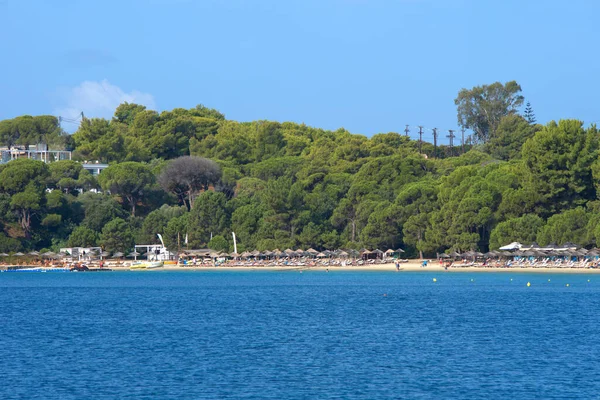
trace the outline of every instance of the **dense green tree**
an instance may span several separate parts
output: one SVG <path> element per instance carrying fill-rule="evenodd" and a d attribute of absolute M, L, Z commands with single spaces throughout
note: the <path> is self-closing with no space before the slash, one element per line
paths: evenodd
<path fill-rule="evenodd" d="M 166 245 L 171 251 L 185 247 L 195 248 L 192 243 L 188 232 L 189 220 L 189 213 L 185 213 L 180 216 L 176 217 L 170 219 L 164 231 L 163 237 Z M 186 234 L 188 237 L 188 245 L 185 244 L 185 240 Z"/>
<path fill-rule="evenodd" d="M 14 210 L 18 217 L 19 222 L 25 234 L 25 238 L 31 238 L 31 226 L 32 222 L 31 219 L 33 215 L 41 210 L 43 205 L 44 197 L 43 193 L 36 189 L 36 188 L 32 186 L 27 188 L 23 191 L 15 194 L 11 197 L 11 208 Z"/>
<path fill-rule="evenodd" d="M 192 156 L 184 156 L 171 161 L 162 171 L 158 178 L 158 182 L 165 191 L 175 194 L 183 204 L 185 204 L 191 210 L 194 206 L 194 202 L 199 193 L 205 190 L 208 190 L 211 185 L 215 185 L 221 178 L 222 173 L 220 167 L 214 161 L 200 157 Z"/>
<path fill-rule="evenodd" d="M 132 249 L 134 245 L 134 235 L 126 221 L 120 218 L 116 218 L 105 225 L 100 236 L 100 244 L 104 250 L 112 253 L 119 252 L 126 252 Z"/>
<path fill-rule="evenodd" d="M 140 112 L 147 110 L 145 106 L 132 103 L 124 102 L 117 107 L 114 114 L 113 120 L 127 125 L 130 125 L 133 121 L 136 115 Z"/>
<path fill-rule="evenodd" d="M 484 148 L 495 158 L 501 160 L 520 159 L 522 147 L 526 140 L 532 137 L 536 131 L 540 130 L 541 126 L 531 124 L 521 116 L 515 114 L 511 114 L 501 119 L 493 137 L 492 136 Z"/>
<path fill-rule="evenodd" d="M 222 235 L 224 236 L 228 234 L 227 229 L 229 225 L 229 221 L 226 209 L 227 198 L 223 193 L 208 191 L 203 193 L 198 197 L 196 202 L 189 215 L 189 240 L 191 245 L 198 247 L 207 244 L 210 240 L 211 236 Z"/>
<path fill-rule="evenodd" d="M 553 214 L 572 205 L 583 205 L 585 201 L 595 199 L 596 195 L 593 180 L 591 167 L 593 162 L 598 158 L 598 134 L 594 126 L 585 131 L 582 122 L 573 120 L 563 120 L 558 123 L 552 122 L 524 143 L 522 154 L 524 164 L 530 174 L 528 185 L 541 195 L 545 214 Z"/>
<path fill-rule="evenodd" d="M 22 246 L 19 240 L 15 239 L 16 238 L 9 237 L 2 232 L 0 232 L 0 252 L 7 253 L 13 253 L 22 250 Z"/>
<path fill-rule="evenodd" d="M 144 218 L 138 237 L 138 243 L 151 244 L 158 244 L 159 242 L 157 235 L 159 233 L 165 236 L 165 231 L 170 220 L 182 216 L 185 212 L 185 207 L 173 207 L 165 204 L 162 207 L 151 212 Z"/>
<path fill-rule="evenodd" d="M 539 216 L 532 214 L 527 214 L 520 217 L 510 219 L 499 223 L 492 231 L 490 237 L 490 249 L 496 250 L 500 247 L 513 242 L 519 242 L 527 245 L 536 241 L 539 230 L 544 226 L 544 222 Z"/>
<path fill-rule="evenodd" d="M 116 164 L 109 166 L 99 177 L 99 182 L 103 189 L 111 192 L 111 194 L 118 195 L 124 198 L 130 206 L 132 216 L 135 216 L 136 206 L 143 198 L 150 186 L 154 183 L 155 179 L 154 175 L 146 165 L 135 162 L 123 162 L 125 163 Z"/>
<path fill-rule="evenodd" d="M 80 226 L 75 228 L 69 237 L 68 242 L 68 247 L 87 247 L 96 246 L 98 241 L 99 237 L 98 233 L 84 226 Z"/>
<path fill-rule="evenodd" d="M 470 89 L 462 89 L 455 100 L 458 113 L 458 124 L 466 129 L 472 129 L 476 138 L 482 142 L 486 142 L 494 135 L 502 117 L 516 113 L 518 108 L 522 105 L 524 98 L 520 95 L 521 89 L 520 85 L 515 81 L 511 81 L 504 84 L 497 82 L 490 85 L 477 86 Z"/>
<path fill-rule="evenodd" d="M 76 161 L 61 161 L 47 165 L 37 161 L 23 159 L 0 165 L 0 233 L 0 247 L 25 249 L 100 242 L 114 248 L 115 226 L 124 227 L 138 242 L 157 243 L 156 233 L 161 233 L 169 250 L 182 249 L 187 233 L 190 247 L 210 246 L 231 250 L 231 231 L 237 234 L 239 251 L 313 247 L 317 249 L 354 248 L 406 248 L 408 253 L 425 257 L 448 249 L 487 251 L 509 241 L 568 240 L 590 245 L 600 242 L 600 163 L 598 155 L 598 133 L 594 125 L 586 129 L 580 121 L 562 121 L 545 126 L 535 125 L 526 108 L 524 119 L 516 111 L 521 100 L 518 84 L 511 82 L 463 90 L 457 101 L 463 124 L 472 124 L 477 140 L 469 142 L 465 154 L 451 154 L 448 146 L 439 146 L 435 155 L 431 144 L 418 142 L 398 133 L 377 134 L 370 138 L 341 129 L 330 131 L 291 122 L 258 121 L 241 123 L 226 120 L 221 112 L 202 106 L 191 109 L 178 108 L 158 113 L 136 104 L 120 104 L 111 120 L 85 119 L 74 136 L 65 136 L 57 125 L 56 118 L 23 116 L 0 122 L 0 145 L 75 144 L 74 160 L 100 160 L 111 164 L 97 180 Z M 101 186 L 105 194 L 94 193 Z"/>
<path fill-rule="evenodd" d="M 524 117 L 527 122 L 532 125 L 536 123 L 536 118 L 532 108 L 530 102 L 527 102 L 526 105 L 524 113 Z"/>
<path fill-rule="evenodd" d="M 425 239 L 425 233 L 430 227 L 430 215 L 436 208 L 437 196 L 438 188 L 430 181 L 421 181 L 412 184 L 406 185 L 395 200 L 396 207 L 399 213 L 404 237 L 404 242 L 409 245 L 414 246 L 419 253 L 420 258 L 423 258 L 423 252 L 431 252 L 434 250 Z"/>
<path fill-rule="evenodd" d="M 216 235 L 208 242 L 207 247 L 216 251 L 229 253 L 229 244 L 225 237 L 221 235 Z"/>
<path fill-rule="evenodd" d="M 550 243 L 563 244 L 567 242 L 576 243 L 583 246 L 588 245 L 587 238 L 589 237 L 587 231 L 590 214 L 582 207 L 577 207 L 552 216 L 548 220 L 545 226 L 540 229 L 537 236 L 539 245 L 546 245 Z"/>
<path fill-rule="evenodd" d="M 112 198 L 108 195 L 103 194 L 99 194 L 88 192 L 78 197 L 79 202 L 82 206 L 84 214 L 84 217 L 81 224 L 86 227 L 96 232 L 101 232 L 104 226 L 110 221 L 118 218 L 125 219 L 127 218 L 127 212 Z"/>
<path fill-rule="evenodd" d="M 46 188 L 46 181 L 49 176 L 49 170 L 47 165 L 40 161 L 36 161 L 31 159 L 19 159 L 10 162 L 0 170 L 0 190 L 6 193 L 13 195 L 22 192 L 27 188 L 34 188 L 38 190 Z"/>

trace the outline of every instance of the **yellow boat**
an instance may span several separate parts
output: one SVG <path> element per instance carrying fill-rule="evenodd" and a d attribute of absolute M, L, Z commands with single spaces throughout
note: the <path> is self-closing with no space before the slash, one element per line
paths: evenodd
<path fill-rule="evenodd" d="M 157 261 L 155 262 L 150 262 L 134 264 L 129 267 L 130 270 L 143 269 L 152 269 L 159 268 L 163 267 L 163 262 L 161 261 Z"/>

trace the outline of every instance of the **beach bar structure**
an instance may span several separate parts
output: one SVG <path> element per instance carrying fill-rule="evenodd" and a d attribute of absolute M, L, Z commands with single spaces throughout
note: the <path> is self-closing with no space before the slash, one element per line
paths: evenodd
<path fill-rule="evenodd" d="M 166 261 L 175 260 L 176 255 L 168 250 L 166 247 L 160 244 L 153 244 L 151 245 L 135 245 L 135 252 L 144 253 L 148 261 Z"/>
<path fill-rule="evenodd" d="M 74 261 L 89 261 L 95 259 L 99 257 L 102 251 L 101 247 L 72 247 L 70 248 L 60 248 L 60 253 L 65 257 L 70 258 Z"/>

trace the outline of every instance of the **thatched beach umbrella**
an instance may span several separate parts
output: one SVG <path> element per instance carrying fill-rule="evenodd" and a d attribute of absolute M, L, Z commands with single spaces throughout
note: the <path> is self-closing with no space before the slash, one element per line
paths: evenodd
<path fill-rule="evenodd" d="M 455 251 L 450 253 L 449 252 L 449 256 L 453 258 L 460 258 L 461 256 L 460 254 Z"/>
<path fill-rule="evenodd" d="M 440 253 L 442 254 L 437 254 L 437 258 L 439 259 L 441 258 L 445 259 L 450 258 L 450 255 L 449 255 L 445 253 Z"/>
<path fill-rule="evenodd" d="M 324 258 L 328 256 L 322 252 L 320 253 L 319 253 L 315 256 L 319 258 Z"/>
<path fill-rule="evenodd" d="M 353 249 L 349 249 L 348 251 L 347 249 L 348 254 L 354 257 L 358 257 L 360 254 L 357 250 Z"/>
<path fill-rule="evenodd" d="M 120 252 L 117 252 L 113 254 L 113 257 L 116 258 L 120 258 L 124 256 L 124 253 Z"/>
<path fill-rule="evenodd" d="M 18 253 L 13 254 L 13 256 L 17 256 L 21 257 L 19 256 L 24 256 L 25 254 L 21 252 L 16 252 Z"/>
<path fill-rule="evenodd" d="M 34 256 L 39 256 L 40 253 L 36 251 L 32 251 L 28 253 L 29 255 Z"/>
<path fill-rule="evenodd" d="M 8 257 L 9 255 L 5 253 L 0 253 L 0 257 Z"/>
<path fill-rule="evenodd" d="M 319 252 L 312 248 L 309 248 L 307 251 L 307 252 L 312 254 L 315 255 L 319 253 Z"/>

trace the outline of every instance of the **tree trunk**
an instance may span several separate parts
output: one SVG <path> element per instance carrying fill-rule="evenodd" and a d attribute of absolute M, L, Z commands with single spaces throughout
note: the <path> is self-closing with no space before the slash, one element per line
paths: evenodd
<path fill-rule="evenodd" d="M 135 217 L 136 205 L 136 199 L 131 196 L 127 196 L 127 200 L 130 202 L 131 208 L 131 214 L 134 218 Z"/>
<path fill-rule="evenodd" d="M 352 219 L 351 222 L 352 227 L 351 240 L 353 242 L 355 242 L 356 232 L 356 223 L 354 219 Z"/>

